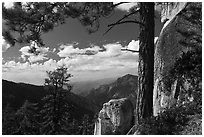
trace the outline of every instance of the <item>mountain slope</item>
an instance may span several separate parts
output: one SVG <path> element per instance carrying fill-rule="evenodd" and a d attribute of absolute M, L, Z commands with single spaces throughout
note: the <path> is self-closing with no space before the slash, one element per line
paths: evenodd
<path fill-rule="evenodd" d="M 115 81 L 116 78 L 103 78 L 105 79 L 101 79 L 92 81 L 83 81 L 71 82 L 71 86 L 72 84 L 73 86 L 72 92 L 78 95 L 84 96 L 88 95 L 88 93 L 92 88 L 96 88 L 103 84 L 108 84 L 114 81 Z"/>
<path fill-rule="evenodd" d="M 2 80 L 2 98 L 3 108 L 8 104 L 15 110 L 19 109 L 23 104 L 25 100 L 28 100 L 30 102 L 37 103 L 41 103 L 41 99 L 49 92 L 45 91 L 43 86 L 38 86 L 29 84 L 21 83 L 15 83 L 10 81 Z M 93 115 L 98 109 L 92 102 L 88 100 L 84 97 L 77 95 L 71 92 L 70 91 L 67 97 L 67 100 L 70 106 L 70 112 L 72 116 L 76 118 L 83 117 L 84 114 L 88 114 Z"/>
<path fill-rule="evenodd" d="M 4 80 L 2 80 L 2 105 L 3 109 L 7 104 L 10 104 L 11 107 L 15 109 L 19 109 L 17 108 L 21 107 L 25 100 L 27 100 L 31 102 L 35 103 L 40 101 L 42 97 L 43 97 L 48 93 L 44 90 L 43 86 L 38 86 L 29 84 L 19 83 L 15 83 L 10 81 Z"/>
<path fill-rule="evenodd" d="M 128 74 L 124 76 L 120 78 L 119 78 L 114 82 L 110 84 L 102 85 L 98 88 L 94 89 L 92 89 L 86 97 L 90 100 L 94 102 L 100 106 L 100 108 L 103 104 L 103 103 L 107 102 L 111 99 L 116 99 L 126 97 L 130 97 L 131 99 L 135 97 L 136 96 L 135 92 L 137 88 L 137 83 L 138 77 L 133 75 Z"/>

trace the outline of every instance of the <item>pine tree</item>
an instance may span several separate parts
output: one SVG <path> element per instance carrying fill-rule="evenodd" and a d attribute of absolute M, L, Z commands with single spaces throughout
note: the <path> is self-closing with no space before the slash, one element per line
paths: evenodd
<path fill-rule="evenodd" d="M 38 109 L 37 104 L 31 103 L 27 101 L 29 100 L 26 100 L 20 109 L 17 110 L 16 115 L 17 118 L 19 122 L 19 126 L 15 132 L 15 134 L 26 135 L 35 135 L 40 133 L 39 131 L 40 127 L 40 123 L 37 120 L 38 115 L 37 112 Z"/>
<path fill-rule="evenodd" d="M 143 117 L 144 118 L 152 116 L 153 112 L 153 89 L 154 69 L 154 3 L 152 2 L 147 2 L 145 3 L 141 2 L 140 5 L 140 22 L 145 25 L 140 25 L 140 38 L 139 59 L 139 63 L 138 70 L 139 82 L 138 84 L 139 88 L 137 92 L 137 97 L 136 110 L 137 114 L 136 123 L 140 121 Z"/>
<path fill-rule="evenodd" d="M 78 120 L 74 119 L 73 118 L 72 122 L 70 122 L 68 129 L 68 133 L 71 135 L 80 135 L 80 131 L 79 128 L 80 128 Z"/>
<path fill-rule="evenodd" d="M 85 114 L 82 119 L 81 128 L 81 134 L 84 135 L 93 135 L 94 131 L 94 123 L 95 125 L 94 121 L 91 120 L 89 116 L 90 115 Z"/>
<path fill-rule="evenodd" d="M 10 135 L 14 134 L 14 132 L 17 128 L 18 125 L 16 120 L 15 111 L 14 112 L 13 107 L 12 109 L 8 103 L 6 107 L 2 109 L 2 135 Z"/>
<path fill-rule="evenodd" d="M 82 135 L 87 135 L 88 133 L 88 128 L 89 120 L 89 116 L 88 115 L 84 115 L 82 121 Z"/>
<path fill-rule="evenodd" d="M 49 89 L 49 94 L 42 99 L 42 100 L 44 103 L 43 109 L 41 110 L 41 114 L 43 118 L 42 129 L 42 134 L 66 134 L 67 131 L 69 114 L 68 112 L 69 110 L 68 104 L 66 100 L 67 93 L 71 91 L 72 87 L 69 84 L 69 79 L 72 75 L 68 73 L 68 69 L 63 66 L 62 66 L 53 71 L 47 71 L 48 77 L 50 78 L 46 78 L 45 81 L 45 87 L 48 91 Z"/>
<path fill-rule="evenodd" d="M 37 43 L 39 47 L 44 45 L 41 35 L 48 32 L 52 30 L 56 27 L 60 25 L 65 23 L 67 18 L 71 17 L 72 18 L 77 18 L 83 25 L 88 27 L 90 32 L 95 32 L 97 29 L 98 31 L 99 23 L 98 19 L 102 16 L 105 16 L 109 14 L 112 8 L 110 7 L 114 4 L 107 2 L 106 3 L 100 2 L 86 2 L 82 3 L 78 2 L 28 2 L 24 3 L 20 2 L 15 2 L 13 8 L 6 9 L 3 2 L 2 11 L 2 17 L 6 22 L 5 24 L 7 27 L 3 29 L 3 33 L 2 34 L 4 38 L 9 44 L 13 46 L 17 43 L 29 43 L 33 41 Z M 35 53 L 37 49 L 33 48 L 31 52 Z"/>

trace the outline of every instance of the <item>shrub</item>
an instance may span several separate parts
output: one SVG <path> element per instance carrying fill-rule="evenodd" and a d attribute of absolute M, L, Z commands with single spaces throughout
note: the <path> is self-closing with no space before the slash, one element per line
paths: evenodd
<path fill-rule="evenodd" d="M 137 130 L 137 132 L 143 135 L 165 135 L 184 134 L 201 134 L 201 119 L 203 118 L 200 118 L 202 114 L 202 110 L 200 104 L 196 102 L 191 102 L 179 106 L 175 106 L 171 108 L 168 109 L 156 117 L 152 117 L 144 119 L 139 123 Z M 193 131 L 186 131 L 186 129 L 190 129 Z M 196 119 L 199 122 L 195 122 Z"/>

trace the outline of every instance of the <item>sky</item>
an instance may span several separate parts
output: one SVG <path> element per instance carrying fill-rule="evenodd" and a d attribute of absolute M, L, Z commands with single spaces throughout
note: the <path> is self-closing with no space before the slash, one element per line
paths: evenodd
<path fill-rule="evenodd" d="M 11 81 L 28 83 L 38 85 L 43 85 L 44 80 L 47 76 L 46 71 L 54 69 L 64 64 L 68 67 L 69 71 L 73 76 L 70 81 L 92 81 L 107 78 L 113 78 L 120 77 L 126 74 L 132 74 L 137 75 L 138 57 L 138 53 L 135 53 L 127 51 L 121 51 L 122 48 L 126 48 L 134 50 L 139 50 L 139 44 L 138 38 L 139 34 L 139 26 L 135 24 L 127 24 L 119 25 L 115 27 L 105 35 L 102 34 L 108 29 L 107 25 L 115 22 L 129 12 L 129 8 L 137 4 L 135 3 L 131 3 L 127 4 L 124 4 L 117 8 L 109 17 L 103 18 L 100 21 L 100 27 L 98 31 L 90 35 L 84 26 L 82 26 L 78 20 L 70 18 L 66 20 L 66 24 L 58 26 L 52 31 L 42 35 L 45 46 L 43 47 L 38 47 L 38 45 L 33 42 L 26 45 L 16 45 L 12 47 L 2 38 L 2 78 Z M 155 25 L 155 39 L 157 38 L 162 27 L 162 23 L 160 21 L 159 15 L 157 15 Z M 36 56 L 28 52 L 31 45 L 35 46 L 40 52 L 40 54 Z M 6 3 L 6 8 L 12 8 L 12 3 Z"/>

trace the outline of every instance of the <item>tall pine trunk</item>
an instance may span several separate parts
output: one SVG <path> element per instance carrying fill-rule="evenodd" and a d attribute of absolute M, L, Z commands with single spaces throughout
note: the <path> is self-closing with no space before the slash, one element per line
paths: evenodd
<path fill-rule="evenodd" d="M 139 59 L 138 73 L 139 77 L 139 87 L 137 92 L 136 117 L 136 124 L 138 123 L 140 119 L 152 116 L 153 112 L 153 86 L 154 66 L 154 3 L 150 2 L 141 2 L 140 9 L 140 21 L 145 25 L 140 25 L 140 40 Z"/>

